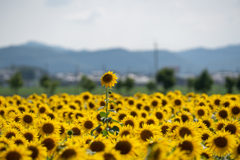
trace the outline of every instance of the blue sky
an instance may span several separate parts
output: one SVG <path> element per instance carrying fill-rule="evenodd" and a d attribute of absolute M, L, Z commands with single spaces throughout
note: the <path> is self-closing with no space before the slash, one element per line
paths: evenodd
<path fill-rule="evenodd" d="M 132 50 L 141 50 L 152 49 L 155 41 L 160 49 L 176 51 L 199 47 L 212 48 L 222 47 L 229 45 L 240 44 L 240 0 L 0 0 L 0 47 L 22 44 L 32 40 L 52 45 L 56 45 L 71 49 L 80 50 L 84 49 L 93 50 L 120 47 Z"/>

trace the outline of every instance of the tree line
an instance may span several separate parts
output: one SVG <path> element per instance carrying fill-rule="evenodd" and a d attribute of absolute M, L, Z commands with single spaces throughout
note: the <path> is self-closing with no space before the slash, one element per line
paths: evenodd
<path fill-rule="evenodd" d="M 157 72 L 153 80 L 149 81 L 146 85 L 147 88 L 150 92 L 157 91 L 158 85 L 162 85 L 164 90 L 162 92 L 166 93 L 166 92 L 172 88 L 173 88 L 176 83 L 176 79 L 175 74 L 173 69 L 169 68 L 164 68 L 162 69 L 157 71 Z M 187 85 L 189 92 L 193 89 L 197 92 L 201 92 L 206 93 L 211 89 L 214 82 L 207 70 L 203 70 L 201 74 L 197 77 L 195 78 L 188 78 L 187 81 Z M 58 80 L 53 79 L 49 76 L 46 74 L 39 79 L 39 83 L 42 88 L 44 88 L 46 94 L 53 94 L 60 83 Z M 23 86 L 23 83 L 22 74 L 19 72 L 14 73 L 11 77 L 7 82 L 12 90 L 16 95 L 18 93 L 18 89 Z M 117 90 L 121 91 L 122 88 L 125 88 L 128 93 L 135 85 L 135 80 L 129 77 L 128 77 L 124 80 L 118 80 L 118 82 L 115 87 Z M 227 93 L 231 93 L 233 92 L 233 88 L 236 86 L 239 91 L 240 89 L 240 75 L 238 78 L 226 77 L 225 78 L 225 82 L 224 86 L 226 87 L 227 91 Z M 84 90 L 91 91 L 97 87 L 97 85 L 94 81 L 90 79 L 85 75 L 84 74 L 78 84 L 78 86 L 82 87 Z"/>

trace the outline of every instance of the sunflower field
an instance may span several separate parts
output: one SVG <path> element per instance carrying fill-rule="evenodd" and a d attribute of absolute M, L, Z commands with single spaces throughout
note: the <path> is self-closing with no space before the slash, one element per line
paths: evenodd
<path fill-rule="evenodd" d="M 178 90 L 169 92 L 165 95 L 159 92 L 156 92 L 150 95 L 139 93 L 127 97 L 113 92 L 111 88 L 117 83 L 117 76 L 111 72 L 107 72 L 102 76 L 101 81 L 105 91 L 102 94 L 94 95 L 89 92 L 83 92 L 78 95 L 70 95 L 66 93 L 59 94 L 49 97 L 45 94 L 38 95 L 34 93 L 28 97 L 24 98 L 18 95 L 7 97 L 0 96 L 0 159 L 5 160 L 117 160 L 127 159 L 138 160 L 187 160 L 210 159 L 240 159 L 240 125 L 239 121 L 240 115 L 240 95 L 229 94 L 223 95 L 213 95 L 190 93 L 184 95 Z"/>

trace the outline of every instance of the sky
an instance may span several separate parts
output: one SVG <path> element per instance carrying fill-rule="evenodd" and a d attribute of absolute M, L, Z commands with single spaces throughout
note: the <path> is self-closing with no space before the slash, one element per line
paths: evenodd
<path fill-rule="evenodd" d="M 209 48 L 215 48 L 240 44 L 240 0 L 0 0 L 0 47 L 23 44 L 29 41 L 36 41 L 50 45 L 61 46 L 65 48 L 76 50 L 94 50 L 112 48 L 123 48 L 131 50 L 146 50 L 153 49 L 155 42 L 160 50 L 179 51 L 200 47 Z"/>

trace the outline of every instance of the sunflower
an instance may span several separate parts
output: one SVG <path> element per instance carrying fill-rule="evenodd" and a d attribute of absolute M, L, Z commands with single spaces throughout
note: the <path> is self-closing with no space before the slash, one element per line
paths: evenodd
<path fill-rule="evenodd" d="M 204 129 L 202 130 L 201 131 L 201 137 L 202 141 L 206 141 L 207 139 L 213 135 L 213 133 L 208 129 Z"/>
<path fill-rule="evenodd" d="M 183 138 L 187 135 L 191 135 L 192 137 L 199 136 L 200 136 L 198 132 L 198 130 L 196 130 L 197 126 L 197 124 L 193 122 L 189 122 L 187 123 L 181 123 L 180 122 L 179 127 L 176 128 L 174 132 L 177 136 L 177 137 L 182 138 Z"/>
<path fill-rule="evenodd" d="M 164 122 L 167 117 L 166 113 L 161 109 L 158 109 L 154 110 L 151 114 L 156 117 L 156 118 L 160 123 Z"/>
<path fill-rule="evenodd" d="M 35 114 L 31 113 L 24 113 L 20 116 L 21 122 L 24 126 L 28 127 L 34 124 L 34 123 L 36 116 Z"/>
<path fill-rule="evenodd" d="M 80 136 L 84 133 L 83 132 L 82 130 L 83 130 L 81 126 L 78 124 L 74 124 L 76 125 L 71 125 L 71 129 L 73 132 L 73 136 Z"/>
<path fill-rule="evenodd" d="M 129 135 L 131 138 L 133 133 L 133 128 L 129 125 L 125 126 L 124 126 L 120 128 L 119 133 L 119 134 L 121 137 Z"/>
<path fill-rule="evenodd" d="M 144 103 L 142 107 L 142 109 L 148 112 L 152 111 L 151 110 L 150 103 Z"/>
<path fill-rule="evenodd" d="M 151 115 L 145 118 L 145 123 L 148 125 L 159 125 L 159 121 L 158 120 L 154 115 Z"/>
<path fill-rule="evenodd" d="M 42 146 L 47 148 L 48 156 L 52 156 L 53 153 L 57 147 L 57 143 L 59 142 L 59 137 L 55 135 L 54 136 L 52 135 L 50 136 L 44 136 L 41 140 L 41 144 L 44 145 Z"/>
<path fill-rule="evenodd" d="M 120 121 L 121 121 L 129 114 L 128 111 L 124 110 L 121 110 L 117 112 L 119 113 L 115 116 L 117 116 L 117 120 Z"/>
<path fill-rule="evenodd" d="M 229 109 L 228 108 L 222 107 L 223 108 L 219 108 L 215 116 L 217 117 L 215 118 L 219 120 L 224 119 L 229 119 L 229 114 L 230 116 Z"/>
<path fill-rule="evenodd" d="M 199 159 L 200 157 L 200 152 L 202 148 L 201 143 L 201 142 L 198 138 L 190 136 L 186 136 L 181 140 L 180 141 L 180 142 L 178 146 L 181 150 L 181 151 L 185 151 L 186 156 L 187 154 L 188 159 L 195 159 L 193 158 Z"/>
<path fill-rule="evenodd" d="M 132 128 L 136 128 L 138 123 L 137 119 L 129 115 L 128 115 L 120 122 L 126 126 L 131 126 Z"/>
<path fill-rule="evenodd" d="M 132 110 L 131 108 L 129 112 L 130 116 L 137 118 L 139 116 L 138 113 L 137 108 L 133 107 Z"/>
<path fill-rule="evenodd" d="M 12 142 L 13 140 L 14 144 L 19 145 L 25 145 L 29 142 L 21 135 L 19 134 L 14 137 L 12 138 L 11 139 Z"/>
<path fill-rule="evenodd" d="M 240 118 L 240 104 L 236 102 L 234 103 L 232 103 L 229 108 L 229 112 L 231 117 L 234 118 Z"/>
<path fill-rule="evenodd" d="M 172 101 L 173 106 L 178 109 L 181 109 L 184 104 L 184 103 L 181 96 L 175 96 L 173 100 Z"/>
<path fill-rule="evenodd" d="M 83 118 L 82 118 L 80 122 L 82 123 L 80 124 L 84 132 L 87 133 L 89 132 L 96 127 L 97 127 L 97 123 L 96 122 L 92 117 L 88 116 Z"/>
<path fill-rule="evenodd" d="M 111 139 L 107 139 L 101 135 L 99 135 L 99 136 L 92 140 L 92 141 L 88 146 L 89 149 L 94 152 L 100 152 L 110 148 L 112 148 L 112 144 L 110 140 Z"/>
<path fill-rule="evenodd" d="M 192 117 L 191 113 L 184 111 L 183 112 L 179 112 L 177 115 L 182 119 L 180 120 L 184 123 L 191 122 L 193 121 L 193 115 Z"/>
<path fill-rule="evenodd" d="M 239 160 L 240 158 L 240 140 L 237 140 L 237 144 L 235 146 L 231 155 L 231 159 L 235 159 Z"/>
<path fill-rule="evenodd" d="M 239 120 L 235 119 L 236 120 L 227 121 L 227 124 L 226 122 L 224 128 L 226 132 L 230 132 L 232 134 L 237 136 L 238 138 L 240 135 L 240 127 Z"/>
<path fill-rule="evenodd" d="M 6 151 L 1 154 L 0 155 L 0 159 L 3 160 L 21 160 L 19 159 L 24 160 L 31 160 L 32 158 L 30 157 L 31 153 L 31 151 L 28 151 L 26 147 L 22 146 L 18 146 L 14 145 L 8 148 L 7 149 Z"/>
<path fill-rule="evenodd" d="M 56 160 L 73 160 L 77 159 L 82 160 L 86 159 L 85 154 L 86 156 L 85 151 L 85 150 L 78 145 L 80 144 L 69 144 L 71 145 L 67 145 L 64 149 L 62 149 L 56 157 Z"/>
<path fill-rule="evenodd" d="M 5 127 L 7 127 L 18 130 L 19 132 L 23 130 L 24 128 L 24 127 L 21 123 L 13 121 L 14 122 L 8 122 L 8 126 Z"/>
<path fill-rule="evenodd" d="M 115 144 L 115 145 L 114 149 L 121 152 L 119 153 L 126 158 L 128 159 L 133 158 L 131 159 L 135 158 L 141 154 L 141 149 L 142 147 L 140 142 L 135 138 L 131 138 L 128 136 L 124 136 L 122 137 L 118 140 L 117 141 Z"/>
<path fill-rule="evenodd" d="M 82 92 L 80 95 L 84 103 L 85 102 L 91 101 L 93 96 L 90 92 L 86 91 L 87 92 Z"/>
<path fill-rule="evenodd" d="M 142 142 L 147 142 L 148 139 L 152 138 L 157 135 L 159 135 L 159 133 L 160 132 L 156 131 L 160 129 L 156 126 L 155 125 L 151 125 L 143 124 L 142 128 L 139 128 L 139 129 L 134 132 L 136 132 L 136 136 L 140 138 L 138 139 Z"/>
<path fill-rule="evenodd" d="M 222 95 L 213 95 L 212 97 L 211 95 L 212 102 L 212 106 L 213 104 L 214 108 L 218 108 L 221 104 L 221 99 L 222 101 L 221 96 Z"/>
<path fill-rule="evenodd" d="M 164 123 L 160 126 L 161 132 L 163 136 L 167 135 L 170 127 L 171 125 L 171 123 L 166 122 Z"/>
<path fill-rule="evenodd" d="M 201 157 L 206 159 L 213 160 L 213 156 L 211 152 L 210 153 L 209 148 L 204 148 L 206 149 L 202 149 L 200 153 Z"/>
<path fill-rule="evenodd" d="M 232 103 L 231 99 L 224 98 L 221 103 L 221 104 L 223 107 L 227 107 L 231 106 L 233 102 Z"/>
<path fill-rule="evenodd" d="M 40 106 L 39 104 L 38 112 L 39 114 L 43 114 L 49 111 L 49 108 L 47 104 L 41 104 Z"/>
<path fill-rule="evenodd" d="M 207 143 L 207 147 L 209 147 L 210 151 L 211 152 L 215 155 L 219 156 L 219 157 L 227 155 L 228 153 L 232 153 L 234 147 L 236 142 L 234 141 L 236 141 L 235 137 L 228 132 L 222 131 L 223 132 L 220 131 L 216 132 L 216 134 L 211 137 L 208 138 Z"/>
<path fill-rule="evenodd" d="M 3 132 L 2 130 L 2 136 L 7 138 L 8 139 L 12 139 L 10 138 L 17 136 L 15 135 L 19 134 L 19 131 L 16 129 L 11 128 L 7 128 L 6 130 L 5 128 Z"/>
<path fill-rule="evenodd" d="M 139 113 L 139 114 L 141 118 L 145 118 L 148 117 L 149 113 L 144 110 L 140 110 Z"/>
<path fill-rule="evenodd" d="M 40 132 L 40 133 L 42 136 L 47 135 L 55 134 L 59 134 L 60 127 L 58 122 L 48 119 L 47 120 L 43 120 L 39 126 Z"/>
<path fill-rule="evenodd" d="M 97 152 L 97 153 L 93 155 L 93 159 L 100 160 L 98 159 L 109 160 L 122 160 L 123 158 L 123 156 L 119 153 L 121 152 L 116 150 L 110 149 L 107 150 L 102 152 Z"/>
<path fill-rule="evenodd" d="M 38 139 L 38 135 L 36 130 L 32 128 L 27 128 L 29 129 L 26 129 L 22 131 L 21 132 L 22 136 L 26 138 L 25 139 L 29 142 L 33 142 L 37 140 Z"/>
<path fill-rule="evenodd" d="M 218 121 L 214 123 L 213 127 L 215 131 L 219 131 L 223 129 L 224 129 L 224 127 L 227 122 L 226 120 L 218 120 Z"/>
<path fill-rule="evenodd" d="M 205 124 L 207 128 L 213 127 L 214 121 L 212 118 L 206 116 L 204 117 L 201 119 L 200 118 L 200 122 L 204 123 Z"/>
<path fill-rule="evenodd" d="M 208 111 L 206 107 L 198 106 L 199 107 L 195 107 L 195 115 L 197 119 L 201 119 L 203 117 L 208 115 Z"/>
<path fill-rule="evenodd" d="M 155 97 L 151 99 L 150 100 L 150 106 L 153 108 L 157 108 L 162 107 L 162 100 L 156 97 Z"/>
<path fill-rule="evenodd" d="M 117 81 L 116 81 L 118 78 L 115 73 L 114 75 L 112 71 L 109 71 L 105 73 L 101 78 L 101 82 L 102 86 L 108 87 L 112 88 L 110 87 L 114 87 L 115 83 L 117 83 Z"/>

